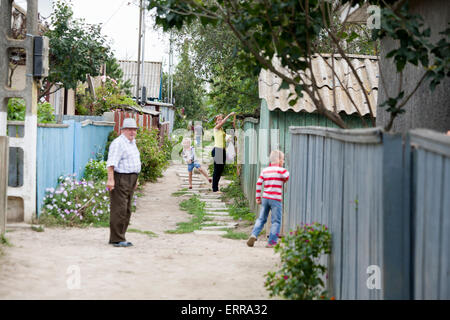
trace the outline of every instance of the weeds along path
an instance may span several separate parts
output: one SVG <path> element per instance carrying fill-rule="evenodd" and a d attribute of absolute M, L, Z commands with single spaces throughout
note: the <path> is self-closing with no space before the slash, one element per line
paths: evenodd
<path fill-rule="evenodd" d="M 133 215 L 126 240 L 133 242 L 134 246 L 129 248 L 116 248 L 108 245 L 109 228 L 68 228 L 45 228 L 45 232 L 37 232 L 27 228 L 10 229 L 6 236 L 12 247 L 1 247 L 4 253 L 0 258 L 0 299 L 268 299 L 268 293 L 264 287 L 265 273 L 276 268 L 279 258 L 271 249 L 267 249 L 260 243 L 249 249 L 244 240 L 236 240 L 226 239 L 218 235 L 197 235 L 193 233 L 173 234 L 164 231 L 177 229 L 177 222 L 189 221 L 191 216 L 178 208 L 183 197 L 175 197 L 171 194 L 180 189 L 180 181 L 176 174 L 177 170 L 187 167 L 171 165 L 166 171 L 163 177 L 156 183 L 148 183 L 144 189 L 144 196 L 138 199 L 137 210 Z"/>

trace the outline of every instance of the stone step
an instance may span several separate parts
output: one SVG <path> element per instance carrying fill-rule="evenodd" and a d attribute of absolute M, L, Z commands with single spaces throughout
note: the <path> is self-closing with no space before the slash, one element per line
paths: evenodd
<path fill-rule="evenodd" d="M 206 222 L 231 222 L 235 221 L 232 216 L 226 215 L 206 215 L 207 218 L 211 218 L 212 220 Z"/>
<path fill-rule="evenodd" d="M 206 182 L 200 181 L 192 181 L 192 185 L 200 185 L 205 183 Z M 182 182 L 187 183 L 188 186 L 188 181 L 187 180 Z"/>
<path fill-rule="evenodd" d="M 210 189 L 208 188 L 204 188 L 196 186 L 193 185 L 193 189 L 189 189 L 191 190 L 200 191 L 207 191 Z M 188 185 L 182 185 L 181 188 L 188 188 Z"/>
<path fill-rule="evenodd" d="M 207 230 L 196 230 L 195 229 L 194 234 L 201 235 L 224 235 L 228 233 L 225 231 Z"/>
<path fill-rule="evenodd" d="M 216 230 L 229 229 L 233 229 L 237 227 L 234 226 L 211 226 L 207 227 L 202 227 L 201 230 Z"/>
<path fill-rule="evenodd" d="M 215 216 L 215 215 L 222 216 L 229 216 L 229 213 L 228 212 L 220 211 L 206 211 L 206 215 L 210 215 Z"/>
<path fill-rule="evenodd" d="M 202 227 L 212 227 L 212 224 L 214 224 L 214 226 L 223 227 L 228 227 L 233 228 L 238 226 L 238 223 L 236 222 L 217 221 L 207 221 L 202 224 Z"/>
<path fill-rule="evenodd" d="M 205 199 L 220 199 L 221 196 L 219 195 L 207 193 L 206 193 L 201 196 Z"/>
<path fill-rule="evenodd" d="M 201 197 L 200 200 L 205 202 L 216 203 L 221 203 L 221 200 L 218 198 L 207 198 Z"/>
<path fill-rule="evenodd" d="M 193 189 L 200 191 L 205 191 L 209 190 L 209 188 L 201 187 L 203 185 L 199 184 L 195 184 L 195 186 L 193 183 Z M 185 184 L 181 185 L 181 188 L 188 188 L 189 186 L 188 184 Z"/>
<path fill-rule="evenodd" d="M 208 211 L 226 211 L 229 209 L 226 207 L 217 207 L 205 206 L 205 209 Z"/>

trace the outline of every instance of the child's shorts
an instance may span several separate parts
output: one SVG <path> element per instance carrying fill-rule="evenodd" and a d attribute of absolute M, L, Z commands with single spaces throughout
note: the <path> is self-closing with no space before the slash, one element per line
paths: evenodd
<path fill-rule="evenodd" d="M 198 163 L 190 163 L 192 164 L 188 164 L 188 172 L 192 172 L 194 168 L 194 167 L 198 169 L 202 166 Z"/>

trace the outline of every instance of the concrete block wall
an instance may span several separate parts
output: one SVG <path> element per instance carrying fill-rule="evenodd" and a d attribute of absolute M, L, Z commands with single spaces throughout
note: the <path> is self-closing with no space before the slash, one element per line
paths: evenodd
<path fill-rule="evenodd" d="M 38 34 L 38 0 L 27 0 L 26 35 L 24 40 L 13 39 L 11 29 L 12 0 L 1 0 L 0 21 L 0 52 L 3 52 L 0 56 L 0 136 L 6 136 L 7 124 L 7 107 L 9 98 L 21 98 L 26 102 L 25 133 L 23 137 L 9 137 L 9 144 L 10 148 L 21 148 L 23 151 L 23 170 L 24 168 L 23 185 L 16 187 L 8 187 L 7 191 L 8 201 L 8 212 L 15 212 L 23 207 L 23 220 L 30 223 L 36 215 L 36 147 L 37 125 L 37 103 L 38 91 L 36 82 L 32 76 L 33 70 L 33 36 Z M 8 87 L 9 63 L 9 56 L 7 53 L 10 48 L 21 48 L 25 50 L 26 54 L 26 63 L 25 86 L 23 89 L 19 90 L 13 87 Z"/>

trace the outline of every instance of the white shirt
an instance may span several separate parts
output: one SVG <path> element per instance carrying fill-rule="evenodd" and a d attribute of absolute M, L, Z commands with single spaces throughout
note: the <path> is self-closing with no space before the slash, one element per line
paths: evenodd
<path fill-rule="evenodd" d="M 107 167 L 114 166 L 114 171 L 120 173 L 139 173 L 141 169 L 140 153 L 136 145 L 135 139 L 131 141 L 122 134 L 117 138 L 110 144 L 107 163 Z"/>
<path fill-rule="evenodd" d="M 190 163 L 194 163 L 196 159 L 195 158 L 195 150 L 193 146 L 192 146 L 188 149 L 183 149 L 182 155 L 183 159 L 186 163 L 189 163 L 190 159 L 192 162 Z"/>

